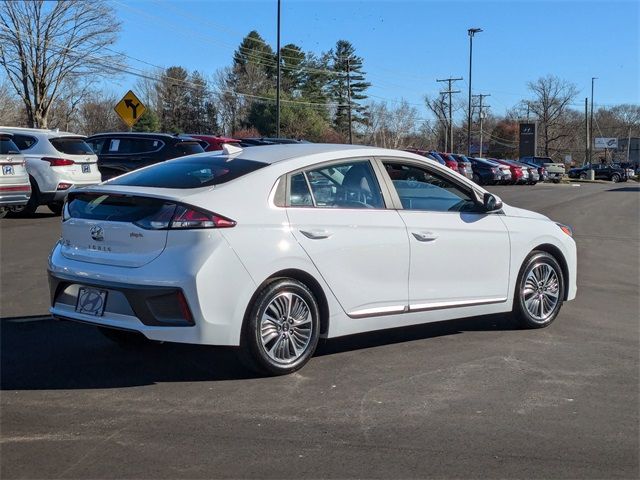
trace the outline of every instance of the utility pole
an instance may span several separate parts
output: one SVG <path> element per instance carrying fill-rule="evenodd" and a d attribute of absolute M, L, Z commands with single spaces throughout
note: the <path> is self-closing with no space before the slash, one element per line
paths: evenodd
<path fill-rule="evenodd" d="M 588 97 L 585 97 L 585 157 L 583 163 L 583 167 L 588 162 L 589 154 L 590 137 L 589 132 L 588 109 Z"/>
<path fill-rule="evenodd" d="M 277 79 L 276 102 L 276 137 L 280 138 L 280 101 L 281 79 L 281 55 L 280 38 L 281 0 L 278 0 L 277 3 Z"/>
<path fill-rule="evenodd" d="M 468 34 L 470 43 L 469 54 L 469 73 L 468 106 L 468 117 L 467 140 L 467 155 L 470 156 L 471 136 L 471 121 L 472 81 L 472 56 L 473 38 L 475 34 L 484 31 L 480 28 L 468 28 Z"/>
<path fill-rule="evenodd" d="M 593 131 L 593 120 L 594 108 L 593 104 L 594 100 L 594 82 L 598 77 L 592 77 L 591 82 L 591 109 L 590 114 L 589 137 L 589 142 L 590 140 L 589 149 L 589 163 L 592 163 L 592 158 L 594 146 Z"/>
<path fill-rule="evenodd" d="M 479 94 L 471 96 L 479 99 L 479 116 L 480 138 L 480 147 L 479 154 L 481 158 L 483 155 L 483 126 L 484 108 L 489 108 L 489 105 L 483 105 L 483 100 L 485 97 L 492 96 L 489 94 Z"/>
<path fill-rule="evenodd" d="M 627 153 L 626 157 L 627 157 L 626 161 L 629 162 L 630 162 L 630 153 L 631 135 L 631 126 L 629 126 L 628 131 L 627 151 Z"/>
<path fill-rule="evenodd" d="M 440 94 L 448 94 L 449 120 L 449 131 L 448 135 L 450 146 L 446 146 L 446 148 L 449 148 L 449 152 L 454 152 L 453 139 L 453 133 L 452 110 L 452 94 L 461 92 L 458 90 L 453 91 L 452 89 L 452 83 L 456 81 L 460 81 L 464 78 L 458 78 L 436 79 L 437 82 L 448 82 L 448 89 Z"/>
<path fill-rule="evenodd" d="M 348 113 L 349 135 L 349 143 L 353 145 L 352 126 L 352 111 L 351 92 L 350 69 L 350 58 L 347 58 L 347 87 L 348 109 Z"/>

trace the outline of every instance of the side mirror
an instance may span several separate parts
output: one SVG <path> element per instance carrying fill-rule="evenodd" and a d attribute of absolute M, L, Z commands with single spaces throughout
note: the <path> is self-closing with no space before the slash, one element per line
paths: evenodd
<path fill-rule="evenodd" d="M 483 203 L 484 211 L 489 213 L 490 212 L 498 211 L 502 208 L 503 204 L 500 198 L 490 193 L 485 193 L 483 197 Z"/>

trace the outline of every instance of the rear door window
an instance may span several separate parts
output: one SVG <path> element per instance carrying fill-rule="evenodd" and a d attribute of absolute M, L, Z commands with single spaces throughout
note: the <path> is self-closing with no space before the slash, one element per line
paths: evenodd
<path fill-rule="evenodd" d="M 188 158 L 169 161 L 157 164 L 145 169 L 133 172 L 110 181 L 109 184 L 120 185 L 183 189 L 196 188 L 217 185 L 231 181 L 268 165 L 266 163 L 243 159 L 211 156 L 211 157 Z"/>
<path fill-rule="evenodd" d="M 31 136 L 19 134 L 15 134 L 13 137 L 13 141 L 20 150 L 26 150 L 32 147 L 37 142 L 36 138 Z"/>
<path fill-rule="evenodd" d="M 311 170 L 305 172 L 313 197 L 315 207 L 336 208 L 374 208 L 381 209 L 385 207 L 381 190 L 370 162 L 366 160 L 358 160 Z M 300 201 L 307 201 L 303 194 Z M 291 193 L 294 194 L 293 183 Z"/>
<path fill-rule="evenodd" d="M 20 153 L 19 149 L 9 136 L 0 136 L 0 154 L 18 154 Z"/>
<path fill-rule="evenodd" d="M 181 142 L 177 143 L 175 147 L 177 152 L 179 156 L 192 155 L 190 154 L 203 153 L 204 150 L 200 143 L 194 141 L 192 142 Z"/>
<path fill-rule="evenodd" d="M 106 153 L 115 154 L 134 154 L 151 153 L 159 150 L 165 145 L 161 140 L 150 138 L 111 138 L 108 142 L 108 148 Z"/>
<path fill-rule="evenodd" d="M 93 154 L 94 152 L 92 148 L 85 142 L 83 138 L 75 137 L 61 137 L 57 138 L 52 138 L 48 140 L 58 152 L 70 155 L 80 155 Z"/>

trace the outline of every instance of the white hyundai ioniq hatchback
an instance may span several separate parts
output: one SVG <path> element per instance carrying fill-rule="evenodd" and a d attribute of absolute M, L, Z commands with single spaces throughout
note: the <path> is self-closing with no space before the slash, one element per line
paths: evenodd
<path fill-rule="evenodd" d="M 266 374 L 285 374 L 299 369 L 311 358 L 320 337 L 331 338 L 360 332 L 509 311 L 526 327 L 546 327 L 556 318 L 563 302 L 576 296 L 576 247 L 569 228 L 536 213 L 509 206 L 468 179 L 424 157 L 401 151 L 346 145 L 299 144 L 241 148 L 229 146 L 221 152 L 194 155 L 154 165 L 69 194 L 63 210 L 62 236 L 49 257 L 51 312 L 55 317 L 96 324 L 106 336 L 121 343 L 143 336 L 151 340 L 240 347 L 241 358 Z"/>

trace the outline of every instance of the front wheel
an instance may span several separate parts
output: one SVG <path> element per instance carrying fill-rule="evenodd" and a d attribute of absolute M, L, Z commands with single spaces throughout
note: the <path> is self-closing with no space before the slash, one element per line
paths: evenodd
<path fill-rule="evenodd" d="M 579 178 L 583 180 L 586 180 L 587 178 L 587 174 L 585 172 L 581 172 L 583 173 L 580 173 Z"/>
<path fill-rule="evenodd" d="M 614 183 L 618 183 L 620 180 L 620 176 L 617 174 L 613 174 L 611 178 L 611 181 Z"/>
<path fill-rule="evenodd" d="M 561 179 L 557 177 L 553 179 L 552 182 L 557 184 L 560 183 Z"/>
<path fill-rule="evenodd" d="M 533 251 L 523 264 L 518 279 L 514 299 L 513 314 L 524 328 L 540 328 L 545 327 L 552 323 L 558 314 L 563 302 L 565 285 L 562 270 L 556 259 L 547 252 L 539 251 Z"/>
<path fill-rule="evenodd" d="M 472 177 L 472 179 L 476 184 L 481 185 L 482 183 L 480 176 L 474 173 Z"/>
<path fill-rule="evenodd" d="M 320 331 L 320 318 L 318 304 L 313 294 L 306 285 L 294 279 L 284 278 L 269 283 L 258 295 L 244 324 L 240 350 L 240 357 L 244 364 L 253 370 L 270 375 L 280 375 L 292 373 L 306 364 L 313 355 L 318 343 Z"/>

